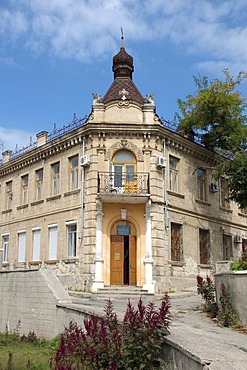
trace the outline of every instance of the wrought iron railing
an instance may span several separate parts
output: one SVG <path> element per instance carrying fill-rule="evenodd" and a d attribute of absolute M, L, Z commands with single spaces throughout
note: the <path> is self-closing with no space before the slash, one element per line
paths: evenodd
<path fill-rule="evenodd" d="M 88 117 L 88 116 L 83 117 L 85 118 L 77 118 L 75 114 L 74 113 L 73 121 L 69 123 L 61 128 L 58 129 L 54 123 L 54 126 L 53 131 L 48 134 L 47 137 L 47 141 L 49 142 L 63 136 L 64 135 L 75 130 L 80 127 L 82 127 L 85 123 Z M 10 157 L 10 159 L 14 159 L 36 148 L 37 146 L 37 141 L 33 142 L 31 137 L 30 136 L 30 141 L 28 145 L 20 149 L 19 149 L 17 145 Z M 2 164 L 1 160 L 0 162 L 0 166 Z"/>
<path fill-rule="evenodd" d="M 98 174 L 98 193 L 119 194 L 150 194 L 149 174 L 147 173 L 136 173 L 138 172 L 130 173 L 132 172 L 122 173 L 102 172 Z"/>
<path fill-rule="evenodd" d="M 59 129 L 58 130 L 55 123 L 54 126 L 54 127 L 52 132 L 48 134 L 47 139 L 47 141 L 51 141 L 55 139 L 75 130 L 80 127 L 82 127 L 85 123 L 88 117 L 88 116 L 83 117 L 85 118 L 77 118 L 75 114 L 74 115 L 72 122 L 66 125 Z"/>
<path fill-rule="evenodd" d="M 179 126 L 177 116 L 175 115 L 172 121 L 167 120 L 163 117 L 164 116 L 160 117 L 160 121 L 161 121 L 164 127 L 173 132 L 176 132 L 183 136 L 185 136 L 179 129 Z M 204 146 L 201 139 L 201 135 L 197 132 L 196 133 L 192 131 L 191 131 L 186 137 L 190 140 L 195 142 L 196 143 L 201 145 Z"/>

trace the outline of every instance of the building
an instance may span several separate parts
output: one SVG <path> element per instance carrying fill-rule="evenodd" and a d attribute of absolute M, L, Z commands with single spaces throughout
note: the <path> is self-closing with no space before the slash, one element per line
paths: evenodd
<path fill-rule="evenodd" d="M 228 194 L 227 179 L 223 178 L 216 184 L 212 177 L 212 169 L 221 158 L 195 141 L 194 136 L 186 137 L 165 123 L 157 114 L 153 95 L 148 95 L 144 98 L 132 80 L 133 68 L 133 58 L 126 52 L 123 40 L 120 50 L 113 58 L 114 80 L 105 95 L 94 94 L 91 112 L 85 119 L 76 119 L 69 125 L 60 130 L 56 129 L 49 135 L 45 130 L 37 134 L 37 142 L 18 152 L 4 151 L 0 168 L 0 235 L 2 242 L 4 269 L 26 269 L 48 266 L 54 270 L 66 288 L 95 291 L 110 285 L 126 285 L 137 286 L 150 292 L 162 292 L 170 288 L 178 289 L 193 281 L 198 273 L 205 275 L 213 272 L 217 261 L 236 260 L 247 241 L 247 215 L 234 203 L 226 201 Z"/>

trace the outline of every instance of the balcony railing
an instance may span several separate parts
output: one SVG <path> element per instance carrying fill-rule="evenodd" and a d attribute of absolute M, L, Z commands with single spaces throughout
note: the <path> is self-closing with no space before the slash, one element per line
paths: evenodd
<path fill-rule="evenodd" d="M 149 173 L 130 173 L 132 172 L 122 173 L 102 172 L 98 174 L 98 193 L 119 194 L 149 194 Z"/>

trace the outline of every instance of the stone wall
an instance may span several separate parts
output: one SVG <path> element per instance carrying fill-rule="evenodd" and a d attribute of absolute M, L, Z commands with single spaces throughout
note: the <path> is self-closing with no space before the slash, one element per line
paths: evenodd
<path fill-rule="evenodd" d="M 242 323 L 246 325 L 247 323 L 247 309 L 246 311 L 247 303 L 247 271 L 230 271 L 226 272 L 215 274 L 215 278 L 216 292 L 217 303 L 219 303 L 220 294 L 221 290 L 221 284 L 224 283 L 226 290 L 230 297 L 232 304 L 233 309 L 237 314 Z"/>

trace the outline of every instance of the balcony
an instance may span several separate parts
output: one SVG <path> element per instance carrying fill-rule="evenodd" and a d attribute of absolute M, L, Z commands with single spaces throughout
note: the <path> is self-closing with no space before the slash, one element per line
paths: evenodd
<path fill-rule="evenodd" d="M 120 201 L 124 202 L 126 201 L 130 201 L 130 198 L 134 198 L 139 197 L 139 198 L 144 197 L 143 202 L 149 194 L 149 173 L 129 173 L 131 172 L 123 173 L 102 172 L 98 174 L 98 193 L 108 202 L 110 198 L 114 201 Z"/>

